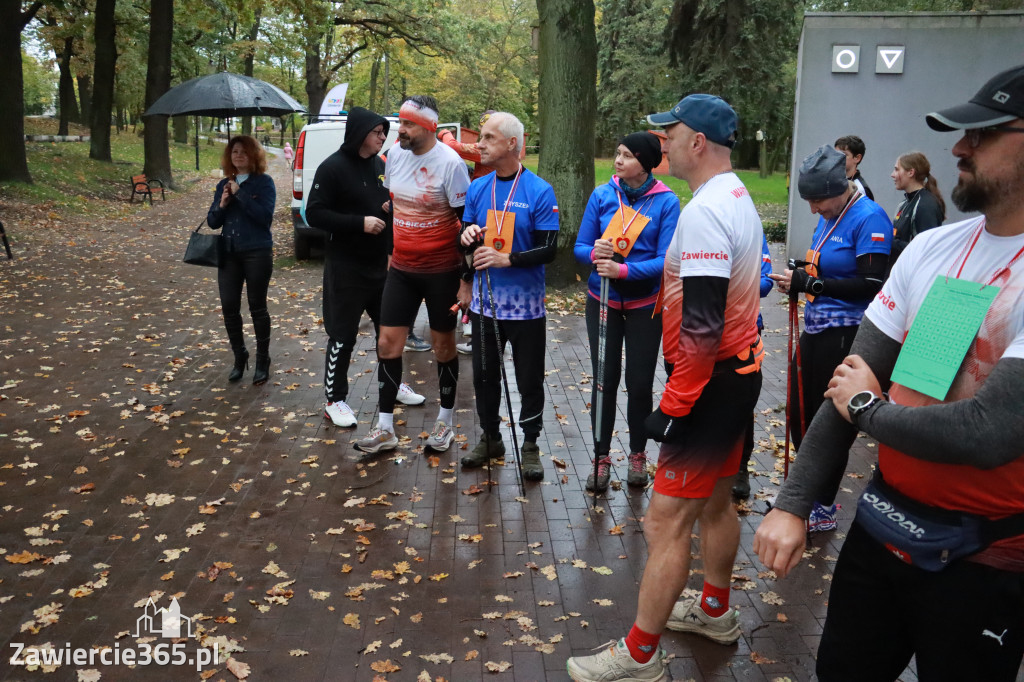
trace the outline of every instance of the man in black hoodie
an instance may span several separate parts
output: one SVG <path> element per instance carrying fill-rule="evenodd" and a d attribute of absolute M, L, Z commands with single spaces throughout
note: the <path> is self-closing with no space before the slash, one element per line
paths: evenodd
<path fill-rule="evenodd" d="M 329 337 L 324 378 L 326 401 L 325 415 L 338 427 L 356 426 L 356 415 L 346 402 L 348 390 L 347 370 L 363 311 L 368 314 L 378 335 L 382 294 L 392 246 L 392 229 L 390 215 L 383 207 L 389 200 L 388 190 L 382 184 L 385 166 L 378 154 L 386 139 L 390 125 L 387 119 L 366 109 L 354 106 L 348 114 L 343 145 L 317 168 L 306 209 L 307 222 L 327 233 L 323 285 L 323 309 L 324 325 Z M 398 398 L 407 404 L 421 404 L 424 399 L 403 383 Z"/>

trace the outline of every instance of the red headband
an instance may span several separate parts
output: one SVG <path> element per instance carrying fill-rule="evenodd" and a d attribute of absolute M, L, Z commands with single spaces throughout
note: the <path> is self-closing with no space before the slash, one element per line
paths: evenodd
<path fill-rule="evenodd" d="M 399 114 L 399 118 L 416 124 L 431 132 L 436 132 L 438 124 L 438 114 L 429 108 L 420 105 L 410 100 L 408 100 L 402 104 Z"/>

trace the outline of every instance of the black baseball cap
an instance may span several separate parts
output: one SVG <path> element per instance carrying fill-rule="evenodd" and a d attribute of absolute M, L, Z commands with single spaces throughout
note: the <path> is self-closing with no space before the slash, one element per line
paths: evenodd
<path fill-rule="evenodd" d="M 926 120 L 930 128 L 942 132 L 958 130 L 983 128 L 1003 124 L 1018 118 L 1024 118 L 1024 64 L 1002 72 L 989 80 L 968 103 L 963 104 L 928 114 Z"/>

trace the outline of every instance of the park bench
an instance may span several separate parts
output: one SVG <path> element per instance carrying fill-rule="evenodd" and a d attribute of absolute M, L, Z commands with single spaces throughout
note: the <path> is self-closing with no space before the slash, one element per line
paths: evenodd
<path fill-rule="evenodd" d="M 159 187 L 161 194 L 161 199 L 165 201 L 164 187 L 162 182 L 157 179 L 147 179 L 145 173 L 131 177 L 132 192 L 130 198 L 130 203 L 133 203 L 135 195 L 140 195 L 142 203 L 148 198 L 151 204 L 153 199 L 152 189 L 152 185 L 155 184 Z"/>

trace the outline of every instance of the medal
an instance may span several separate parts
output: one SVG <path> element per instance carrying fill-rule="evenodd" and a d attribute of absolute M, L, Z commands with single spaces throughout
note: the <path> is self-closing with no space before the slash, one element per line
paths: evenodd
<path fill-rule="evenodd" d="M 617 250 L 621 251 L 625 251 L 629 245 L 630 242 L 629 239 L 624 236 L 621 237 L 616 240 L 616 246 Z"/>
<path fill-rule="evenodd" d="M 500 238 L 495 238 L 492 243 L 494 250 L 501 251 L 505 244 L 504 240 Z"/>

